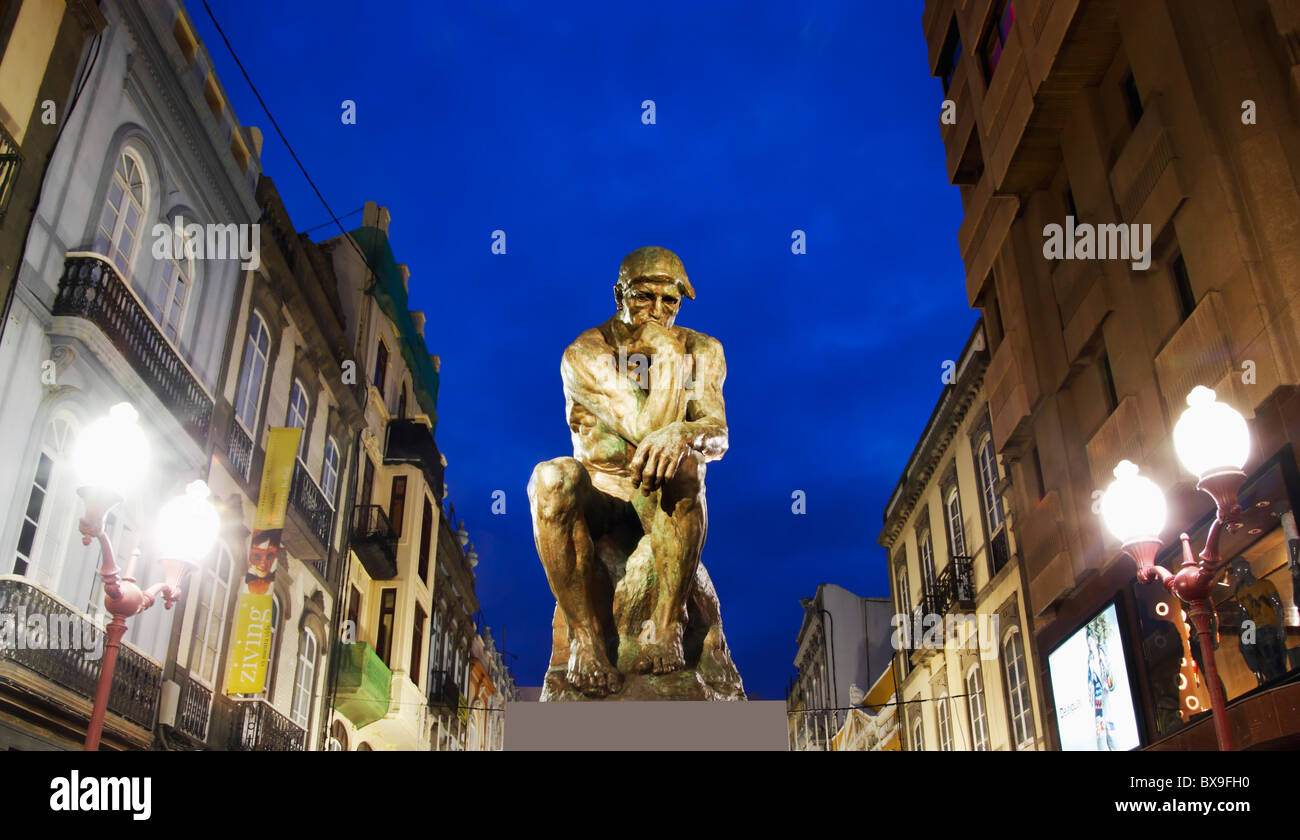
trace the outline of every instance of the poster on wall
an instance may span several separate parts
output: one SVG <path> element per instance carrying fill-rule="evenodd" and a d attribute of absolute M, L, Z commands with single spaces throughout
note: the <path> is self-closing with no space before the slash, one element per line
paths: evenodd
<path fill-rule="evenodd" d="M 244 583 L 241 588 L 231 640 L 226 694 L 259 694 L 265 687 L 272 635 L 273 608 L 271 592 L 281 549 L 281 541 L 296 455 L 302 430 L 298 428 L 271 428 L 269 434 Z"/>
<path fill-rule="evenodd" d="M 1140 740 L 1124 645 L 1118 620 L 1116 605 L 1112 603 L 1055 649 L 1048 658 L 1056 715 L 1062 750 L 1089 751 L 1127 751 L 1139 746 Z"/>

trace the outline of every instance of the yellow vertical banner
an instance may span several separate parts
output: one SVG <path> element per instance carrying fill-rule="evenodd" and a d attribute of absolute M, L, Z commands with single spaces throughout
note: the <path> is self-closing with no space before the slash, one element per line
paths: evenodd
<path fill-rule="evenodd" d="M 245 576 L 233 625 L 228 666 L 227 694 L 256 694 L 264 691 L 270 654 L 269 645 L 272 634 L 272 587 L 281 549 L 281 540 L 290 492 L 293 470 L 302 430 L 298 428 L 271 428 L 268 435 L 268 441 Z"/>

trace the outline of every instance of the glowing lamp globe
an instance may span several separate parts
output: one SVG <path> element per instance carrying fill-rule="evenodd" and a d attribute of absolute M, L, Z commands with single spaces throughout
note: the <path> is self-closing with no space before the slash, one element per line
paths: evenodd
<path fill-rule="evenodd" d="M 197 480 L 188 485 L 184 494 L 167 502 L 160 511 L 155 535 L 156 545 L 160 558 L 164 561 L 179 561 L 193 567 L 209 554 L 218 537 L 219 517 L 209 498 L 211 492 L 205 482 Z"/>
<path fill-rule="evenodd" d="M 112 407 L 107 415 L 91 423 L 78 436 L 73 448 L 72 461 L 80 486 L 117 494 L 124 495 L 137 485 L 148 468 L 149 447 L 144 432 L 138 424 L 138 413 L 129 403 L 123 402 Z"/>
<path fill-rule="evenodd" d="M 1158 543 L 1160 533 L 1164 530 L 1167 516 L 1166 500 L 1160 487 L 1149 479 L 1138 474 L 1138 467 L 1130 461 L 1124 459 L 1114 469 L 1115 480 L 1106 490 L 1101 501 L 1101 514 L 1108 529 L 1125 546 L 1141 543 Z"/>
<path fill-rule="evenodd" d="M 1184 467 L 1201 479 L 1227 472 L 1240 472 L 1249 457 L 1250 439 L 1248 426 L 1243 416 L 1227 404 L 1217 401 L 1215 391 L 1203 386 L 1196 386 L 1187 397 L 1188 406 L 1175 426 L 1173 434 L 1175 450 Z"/>

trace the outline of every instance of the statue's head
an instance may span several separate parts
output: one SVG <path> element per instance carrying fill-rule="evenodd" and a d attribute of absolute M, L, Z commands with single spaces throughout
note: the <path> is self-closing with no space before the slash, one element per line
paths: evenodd
<path fill-rule="evenodd" d="M 646 246 L 631 252 L 622 262 L 614 292 L 621 320 L 635 328 L 653 320 L 668 328 L 672 326 L 683 297 L 694 299 L 695 293 L 680 259 L 672 251 L 656 246 Z"/>

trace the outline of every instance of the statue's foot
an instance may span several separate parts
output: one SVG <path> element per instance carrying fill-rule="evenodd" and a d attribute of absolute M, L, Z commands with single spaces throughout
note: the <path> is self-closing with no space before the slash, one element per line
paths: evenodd
<path fill-rule="evenodd" d="M 683 668 L 685 664 L 683 648 L 680 640 L 669 642 L 644 643 L 632 664 L 632 670 L 637 673 L 652 673 L 661 675 L 675 672 Z"/>
<path fill-rule="evenodd" d="M 576 642 L 571 645 L 570 656 L 567 664 L 566 679 L 572 686 L 588 696 L 595 697 L 603 697 L 618 691 L 622 684 L 622 676 L 592 645 L 580 645 Z"/>

